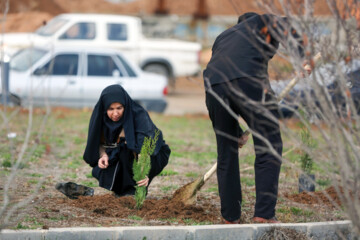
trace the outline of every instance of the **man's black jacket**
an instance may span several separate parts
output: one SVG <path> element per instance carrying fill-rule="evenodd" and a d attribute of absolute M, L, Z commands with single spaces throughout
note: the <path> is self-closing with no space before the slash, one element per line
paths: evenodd
<path fill-rule="evenodd" d="M 296 38 L 299 37 L 294 30 L 290 26 L 286 18 L 268 14 L 261 15 L 253 14 L 253 15 L 234 26 L 221 33 L 216 39 L 212 49 L 212 56 L 203 74 L 205 82 L 205 86 L 221 83 L 244 77 L 249 78 L 254 78 L 268 82 L 268 69 L 267 71 L 268 62 L 275 54 L 279 46 L 279 43 L 287 40 L 290 34 Z M 302 57 L 303 53 L 302 47 L 294 46 L 300 54 Z"/>

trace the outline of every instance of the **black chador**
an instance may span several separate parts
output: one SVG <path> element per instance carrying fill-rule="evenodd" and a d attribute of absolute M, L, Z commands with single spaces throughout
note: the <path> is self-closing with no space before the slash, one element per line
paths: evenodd
<path fill-rule="evenodd" d="M 149 175 L 149 183 L 167 165 L 170 154 L 170 149 L 163 139 L 163 135 L 153 122 L 145 109 L 131 99 L 127 92 L 120 85 L 111 85 L 104 89 L 101 94 L 100 98 L 95 106 L 90 120 L 87 143 L 83 158 L 93 168 L 92 175 L 99 180 L 99 185 L 104 188 L 113 191 L 120 196 L 125 195 L 134 194 L 136 182 L 133 179 L 133 173 L 132 169 L 134 158 L 139 154 L 145 137 L 154 137 L 156 129 L 160 132 L 153 155 L 151 157 L 151 169 Z M 124 107 L 124 112 L 122 117 L 119 121 L 115 122 L 110 119 L 107 114 L 107 110 L 112 103 L 121 103 Z M 109 157 L 109 166 L 104 169 L 98 167 L 98 162 L 102 148 Z"/>

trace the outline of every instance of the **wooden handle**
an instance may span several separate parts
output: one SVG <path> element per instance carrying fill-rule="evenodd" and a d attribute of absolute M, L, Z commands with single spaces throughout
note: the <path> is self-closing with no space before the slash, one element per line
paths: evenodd
<path fill-rule="evenodd" d="M 217 168 L 217 163 L 215 163 L 208 172 L 205 173 L 204 178 L 204 182 L 206 182 L 213 174 L 216 170 Z"/>
<path fill-rule="evenodd" d="M 246 136 L 250 135 L 250 131 L 248 130 L 249 129 L 245 130 L 241 136 Z"/>

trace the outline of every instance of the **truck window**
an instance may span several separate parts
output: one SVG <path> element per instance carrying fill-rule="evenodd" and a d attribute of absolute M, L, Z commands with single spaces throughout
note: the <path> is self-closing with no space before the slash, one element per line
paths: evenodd
<path fill-rule="evenodd" d="M 35 75 L 49 74 L 50 75 L 65 75 L 69 76 L 77 75 L 78 71 L 78 64 L 79 56 L 76 54 L 61 54 L 56 56 L 41 68 L 35 71 Z"/>
<path fill-rule="evenodd" d="M 40 28 L 36 31 L 37 34 L 43 36 L 50 36 L 54 34 L 56 32 L 68 22 L 69 21 L 64 19 L 58 18 L 53 18 L 49 23 L 44 26 Z"/>
<path fill-rule="evenodd" d="M 127 72 L 129 77 L 135 77 L 137 76 L 135 72 L 132 68 L 121 56 L 117 55 L 117 56 L 121 63 L 124 67 Z"/>
<path fill-rule="evenodd" d="M 87 74 L 89 76 L 94 76 L 113 77 L 120 76 L 122 78 L 123 74 L 113 60 L 111 56 L 99 55 L 88 55 L 88 59 Z"/>
<path fill-rule="evenodd" d="M 115 40 L 126 41 L 128 38 L 127 25 L 123 24 L 115 24 L 111 23 L 113 24 L 107 24 L 107 34 L 108 40 Z"/>
<path fill-rule="evenodd" d="M 95 27 L 95 23 L 85 22 L 81 22 L 73 25 L 63 34 L 59 37 L 59 39 L 64 40 L 69 39 L 74 40 L 78 39 L 79 40 L 90 40 L 95 38 L 96 32 Z"/>

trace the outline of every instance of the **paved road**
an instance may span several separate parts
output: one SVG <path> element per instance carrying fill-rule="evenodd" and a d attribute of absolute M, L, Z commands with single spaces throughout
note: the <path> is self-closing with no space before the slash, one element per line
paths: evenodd
<path fill-rule="evenodd" d="M 205 103 L 205 96 L 202 79 L 200 78 L 194 78 L 190 79 L 182 78 L 177 80 L 176 89 L 171 93 L 167 97 L 168 105 L 166 110 L 165 110 L 164 114 L 169 115 L 173 115 L 196 114 L 208 114 Z"/>
<path fill-rule="evenodd" d="M 178 92 L 171 94 L 167 97 L 168 105 L 164 113 L 166 115 L 173 115 L 196 114 L 208 114 L 205 103 L 205 94 L 202 92 L 189 92 L 181 91 L 183 92 Z"/>

